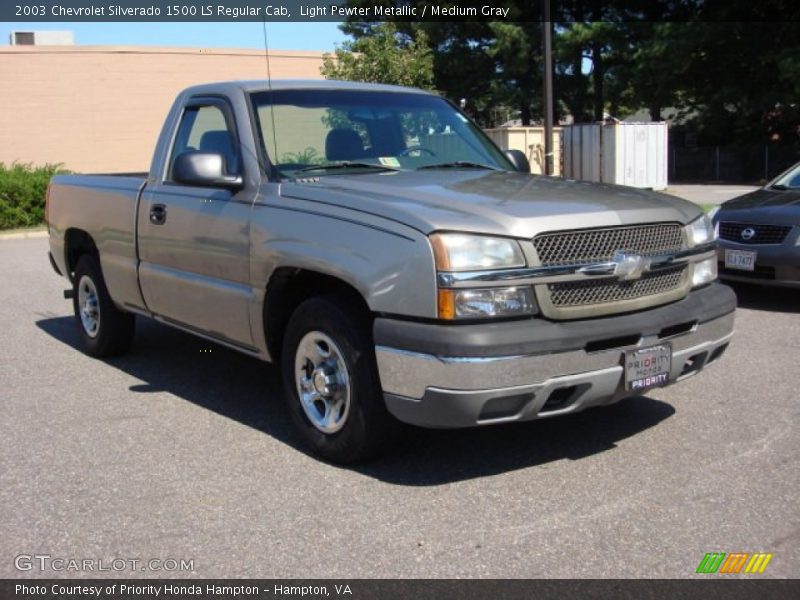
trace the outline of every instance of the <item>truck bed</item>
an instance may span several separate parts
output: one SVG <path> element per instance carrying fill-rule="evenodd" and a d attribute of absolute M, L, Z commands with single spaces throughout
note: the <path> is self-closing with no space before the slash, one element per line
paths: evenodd
<path fill-rule="evenodd" d="M 142 306 L 137 283 L 137 253 L 135 231 L 137 201 L 147 179 L 147 173 L 127 173 L 123 174 L 71 175 L 58 175 L 52 179 L 49 193 L 47 217 L 51 241 L 51 252 L 58 267 L 62 273 L 69 273 L 73 265 L 69 265 L 65 250 L 65 242 L 69 236 L 82 232 L 89 234 L 97 247 L 104 275 L 111 288 L 121 292 L 120 297 L 133 298 L 135 304 Z"/>
<path fill-rule="evenodd" d="M 145 171 L 141 172 L 130 172 L 108 173 L 88 173 L 83 175 L 89 177 L 122 177 L 144 179 L 148 178 L 148 172 Z"/>

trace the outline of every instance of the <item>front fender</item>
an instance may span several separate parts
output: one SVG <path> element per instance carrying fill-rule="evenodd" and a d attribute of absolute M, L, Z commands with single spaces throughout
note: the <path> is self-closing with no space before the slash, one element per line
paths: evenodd
<path fill-rule="evenodd" d="M 372 312 L 421 318 L 436 318 L 436 278 L 432 252 L 427 237 L 417 231 L 394 223 L 387 228 L 368 221 L 296 210 L 272 209 L 267 206 L 256 206 L 251 224 L 251 275 L 254 288 L 262 291 L 252 314 L 260 322 L 256 314 L 262 305 L 267 283 L 276 269 L 288 267 L 308 270 L 334 277 L 348 284 L 360 293 Z"/>

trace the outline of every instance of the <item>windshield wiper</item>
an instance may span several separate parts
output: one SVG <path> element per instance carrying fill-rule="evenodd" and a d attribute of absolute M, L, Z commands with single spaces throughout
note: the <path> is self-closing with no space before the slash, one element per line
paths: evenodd
<path fill-rule="evenodd" d="M 319 165 L 321 164 L 311 165 L 294 171 L 297 173 L 319 170 L 338 170 L 352 168 L 358 168 L 385 171 L 398 171 L 399 169 L 382 165 L 360 162 L 345 161 L 327 165 Z"/>
<path fill-rule="evenodd" d="M 417 168 L 417 170 L 432 169 L 457 168 L 488 169 L 486 170 L 501 170 L 499 168 L 480 163 L 465 161 L 453 161 L 453 162 L 424 165 Z"/>
<path fill-rule="evenodd" d="M 787 185 L 781 184 L 775 184 L 769 187 L 772 189 L 782 191 L 789 189 Z"/>

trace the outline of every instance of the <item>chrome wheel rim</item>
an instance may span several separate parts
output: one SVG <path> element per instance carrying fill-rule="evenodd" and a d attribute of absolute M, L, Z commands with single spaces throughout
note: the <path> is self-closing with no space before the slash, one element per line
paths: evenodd
<path fill-rule="evenodd" d="M 100 321 L 99 301 L 96 286 L 90 277 L 85 275 L 81 277 L 78 286 L 78 304 L 79 314 L 83 329 L 88 336 L 92 338 L 96 337 L 98 333 Z"/>
<path fill-rule="evenodd" d="M 336 433 L 345 425 L 349 412 L 351 397 L 350 376 L 340 348 L 328 335 L 318 331 L 310 331 L 299 342 L 295 357 L 295 378 L 298 397 L 305 413 L 312 425 L 321 432 L 328 434 Z"/>

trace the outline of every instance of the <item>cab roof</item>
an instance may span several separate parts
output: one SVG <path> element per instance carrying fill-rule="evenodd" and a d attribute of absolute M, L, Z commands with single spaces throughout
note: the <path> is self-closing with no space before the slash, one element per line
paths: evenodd
<path fill-rule="evenodd" d="M 410 93 L 426 95 L 436 95 L 431 92 L 416 88 L 393 85 L 322 79 L 318 80 L 301 80 L 275 79 L 270 82 L 266 80 L 248 80 L 219 82 L 203 84 L 188 88 L 184 91 L 193 94 L 220 93 L 232 93 L 240 90 L 247 93 L 264 92 L 274 90 L 310 90 L 314 89 L 325 90 L 363 91 L 380 92 Z"/>

